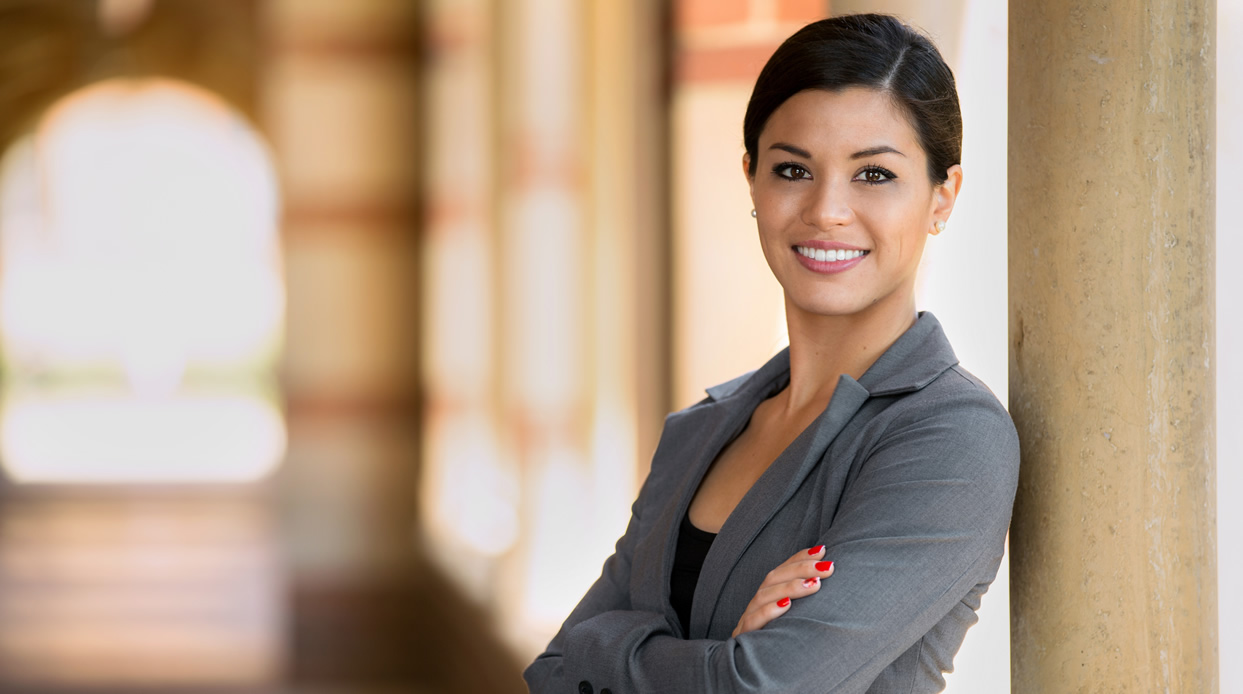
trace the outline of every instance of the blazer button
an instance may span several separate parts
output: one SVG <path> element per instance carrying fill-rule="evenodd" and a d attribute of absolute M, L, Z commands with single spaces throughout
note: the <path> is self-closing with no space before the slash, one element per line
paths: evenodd
<path fill-rule="evenodd" d="M 612 694 L 611 690 L 607 688 L 605 688 L 601 690 L 600 694 Z"/>
<path fill-rule="evenodd" d="M 585 680 L 580 682 L 578 686 L 578 690 L 579 694 L 593 694 L 593 687 L 589 682 Z"/>

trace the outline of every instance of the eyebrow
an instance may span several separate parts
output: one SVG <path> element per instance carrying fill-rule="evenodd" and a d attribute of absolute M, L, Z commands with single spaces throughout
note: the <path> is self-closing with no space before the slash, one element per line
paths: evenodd
<path fill-rule="evenodd" d="M 775 149 L 785 151 L 810 160 L 812 157 L 811 153 L 806 150 L 791 144 L 780 142 L 778 142 L 771 145 L 769 149 Z"/>
<path fill-rule="evenodd" d="M 886 153 L 893 153 L 904 157 L 907 156 L 895 148 L 885 145 L 882 145 L 858 151 L 851 155 L 851 159 L 857 159 L 864 158 Z"/>
<path fill-rule="evenodd" d="M 880 145 L 855 152 L 851 155 L 850 159 L 860 159 L 887 153 L 893 153 L 905 157 L 906 155 L 894 148 L 887 145 Z M 811 159 L 812 157 L 811 153 L 804 149 L 788 143 L 779 142 L 771 145 L 769 149 L 775 149 L 785 151 L 804 158 Z"/>

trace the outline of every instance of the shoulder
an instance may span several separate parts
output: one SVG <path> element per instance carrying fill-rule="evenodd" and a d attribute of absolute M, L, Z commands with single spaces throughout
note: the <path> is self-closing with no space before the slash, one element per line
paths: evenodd
<path fill-rule="evenodd" d="M 996 396 L 984 383 L 960 365 L 956 364 L 924 388 L 917 392 L 911 402 L 911 406 L 929 410 L 924 416 L 934 416 L 938 420 L 956 423 L 962 430 L 979 434 L 992 433 L 1012 441 L 1016 453 L 1018 444 L 1017 434 L 1009 413 Z"/>
<path fill-rule="evenodd" d="M 874 421 L 869 423 L 873 429 L 875 450 L 898 447 L 903 449 L 925 465 L 943 468 L 946 474 L 969 476 L 978 480 L 991 480 L 1002 490 L 1012 490 L 1017 483 L 1019 460 L 1019 441 L 1012 419 L 1003 405 L 986 385 L 962 366 L 954 364 L 920 389 L 892 396 L 876 411 Z"/>

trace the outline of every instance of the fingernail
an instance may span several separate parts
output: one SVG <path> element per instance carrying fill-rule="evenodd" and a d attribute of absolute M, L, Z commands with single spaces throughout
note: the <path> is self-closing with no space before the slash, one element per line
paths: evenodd
<path fill-rule="evenodd" d="M 813 556 L 817 554 L 824 549 L 824 545 L 818 545 L 808 550 L 808 554 Z"/>
<path fill-rule="evenodd" d="M 831 561 L 820 561 L 815 564 L 815 570 L 822 572 L 826 572 L 832 569 L 834 563 Z"/>
<path fill-rule="evenodd" d="M 782 608 L 786 607 L 790 604 L 790 600 L 788 597 L 784 597 L 777 601 L 777 606 Z"/>
<path fill-rule="evenodd" d="M 802 583 L 805 588 L 810 588 L 816 585 L 819 581 L 819 577 L 810 577 L 812 578 L 805 579 Z"/>

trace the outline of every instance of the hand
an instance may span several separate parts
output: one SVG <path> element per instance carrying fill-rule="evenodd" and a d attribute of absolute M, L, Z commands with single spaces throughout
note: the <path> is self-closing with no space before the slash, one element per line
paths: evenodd
<path fill-rule="evenodd" d="M 820 545 L 797 553 L 769 573 L 746 608 L 732 634 L 733 637 L 759 629 L 789 610 L 792 599 L 798 599 L 813 594 L 819 590 L 822 580 L 832 575 L 834 567 L 832 561 L 823 561 L 824 546 Z"/>

